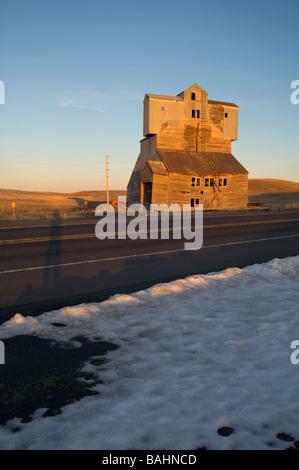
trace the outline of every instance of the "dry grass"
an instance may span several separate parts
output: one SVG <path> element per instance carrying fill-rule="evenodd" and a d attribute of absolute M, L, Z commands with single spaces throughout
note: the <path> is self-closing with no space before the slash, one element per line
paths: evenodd
<path fill-rule="evenodd" d="M 11 203 L 16 202 L 15 215 L 16 220 L 37 219 L 76 218 L 84 218 L 90 216 L 92 213 L 91 209 L 102 202 L 106 202 L 106 191 L 83 191 L 75 193 L 61 193 L 41 192 L 0 189 L 0 220 L 12 220 L 13 217 Z M 299 183 L 290 181 L 275 179 L 249 179 L 249 202 L 254 203 L 259 203 L 273 208 L 288 209 L 295 209 L 299 208 Z M 110 197 L 110 201 L 117 199 L 119 195 L 126 195 L 126 190 L 111 190 L 109 193 Z"/>
<path fill-rule="evenodd" d="M 295 209 L 299 208 L 299 183 L 285 180 L 275 179 L 249 179 L 249 184 L 248 188 L 249 194 L 249 202 L 254 203 L 262 203 L 272 208 L 289 209 Z"/>
<path fill-rule="evenodd" d="M 19 220 L 34 219 L 44 219 L 67 218 L 88 217 L 91 213 L 91 209 L 102 202 L 106 202 L 106 191 L 83 191 L 76 193 L 61 193 L 41 192 L 0 189 L 0 220 L 12 220 L 13 216 L 12 206 L 12 202 L 15 202 L 15 219 Z M 117 199 L 118 195 L 125 195 L 126 191 L 122 190 L 118 191 L 113 190 L 109 192 L 110 201 Z"/>

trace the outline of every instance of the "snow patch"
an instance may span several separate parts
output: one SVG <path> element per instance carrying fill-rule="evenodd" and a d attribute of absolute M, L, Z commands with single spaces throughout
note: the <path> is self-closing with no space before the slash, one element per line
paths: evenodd
<path fill-rule="evenodd" d="M 100 368 L 103 384 L 95 385 L 100 395 L 84 398 L 79 402 L 64 407 L 61 415 L 42 419 L 40 410 L 35 413 L 32 422 L 24 424 L 14 422 L 0 428 L 0 449 L 7 449 L 175 449 L 193 450 L 199 447 L 214 449 L 277 449 L 287 447 L 286 443 L 276 438 L 278 432 L 288 433 L 299 439 L 298 417 L 299 413 L 298 393 L 299 371 L 290 361 L 292 341 L 299 338 L 299 289 L 299 256 L 241 268 L 231 268 L 219 273 L 192 276 L 127 295 L 116 295 L 104 302 L 80 305 L 47 312 L 35 318 L 16 315 L 0 327 L 0 340 L 21 334 L 34 335 L 55 340 L 68 341 L 77 336 L 113 342 L 121 347 L 107 353 L 108 362 L 104 365 L 85 366 L 85 371 L 94 371 Z M 216 430 L 222 427 L 232 427 L 234 431 L 228 436 L 221 436 Z M 16 434 L 10 431 L 17 425 L 21 428 Z M 64 328 L 55 328 L 54 323 L 64 323 Z"/>

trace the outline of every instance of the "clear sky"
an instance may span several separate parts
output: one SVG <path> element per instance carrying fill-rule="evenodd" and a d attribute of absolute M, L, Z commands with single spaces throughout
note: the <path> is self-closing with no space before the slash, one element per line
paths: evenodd
<path fill-rule="evenodd" d="M 233 102 L 239 105 L 239 140 L 232 145 L 232 153 L 248 169 L 250 178 L 270 177 L 299 181 L 299 106 L 291 103 L 291 82 L 299 79 L 298 55 L 299 33 L 299 0 L 204 1 L 200 0 L 153 0 L 146 2 L 142 0 L 50 0 L 1 0 L 0 51 L 0 79 L 5 85 L 5 104 L 0 106 L 0 188 L 70 192 L 93 189 L 105 189 L 105 154 L 109 155 L 110 189 L 125 189 L 140 149 L 140 142 L 142 138 L 143 100 L 145 93 L 176 95 L 196 82 L 209 93 L 209 99 Z"/>

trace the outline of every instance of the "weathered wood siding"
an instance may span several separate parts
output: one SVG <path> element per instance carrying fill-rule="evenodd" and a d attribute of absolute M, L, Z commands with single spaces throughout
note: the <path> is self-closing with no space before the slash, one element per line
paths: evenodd
<path fill-rule="evenodd" d="M 149 166 L 145 165 L 143 171 L 140 170 L 140 159 L 138 159 L 128 185 L 127 190 L 127 197 L 128 205 L 135 203 L 143 203 L 142 198 L 142 183 L 150 182 L 153 184 L 152 189 L 152 204 L 160 204 L 164 203 L 168 205 L 176 203 L 182 206 L 191 202 L 191 198 L 195 199 L 199 199 L 199 203 L 203 205 L 205 210 L 222 210 L 247 208 L 248 199 L 248 174 L 236 175 L 231 175 L 227 174 L 216 176 L 212 174 L 206 175 L 185 175 L 174 173 L 167 175 L 154 174 Z M 212 178 L 216 184 L 209 186 Z M 219 186 L 219 179 L 222 179 L 222 186 Z M 223 186 L 223 179 L 226 179 L 226 186 Z M 195 178 L 194 186 L 192 186 L 192 178 Z M 208 186 L 204 185 L 206 180 L 208 181 Z M 199 180 L 199 186 L 197 186 L 197 180 Z"/>
<path fill-rule="evenodd" d="M 153 182 L 153 174 L 149 166 L 147 165 L 146 164 L 142 172 L 142 182 Z"/>
<path fill-rule="evenodd" d="M 204 210 L 235 209 L 246 208 L 248 200 L 248 179 L 247 175 L 222 175 L 220 178 L 226 179 L 227 185 L 219 188 L 219 177 L 215 177 L 214 175 L 203 175 L 205 176 L 193 175 L 196 179 L 200 178 L 200 186 L 191 186 L 192 181 L 190 176 L 178 174 L 170 173 L 168 184 L 168 198 L 166 199 L 164 194 L 156 192 L 155 196 L 155 200 L 159 203 L 165 202 L 169 205 L 176 203 L 182 206 L 191 202 L 191 198 L 195 199 L 199 199 L 199 204 L 203 204 Z M 213 186 L 205 186 L 205 180 L 213 178 L 216 184 Z"/>
<path fill-rule="evenodd" d="M 176 125 L 185 117 L 184 101 L 181 100 L 175 101 L 159 99 L 148 99 L 144 101 L 144 135 L 153 134 L 157 134 L 160 132 L 162 125 L 166 122 L 170 122 Z"/>
<path fill-rule="evenodd" d="M 224 139 L 223 130 L 213 126 L 208 122 L 197 119 L 186 119 L 182 121 L 175 127 L 169 124 L 165 124 L 157 136 L 157 147 L 161 149 L 176 150 L 198 152 L 203 151 L 212 152 L 231 153 L 231 141 L 228 139 Z"/>
<path fill-rule="evenodd" d="M 143 168 L 148 160 L 154 160 L 152 161 L 159 160 L 159 158 L 157 154 L 156 155 L 157 145 L 157 135 L 151 135 L 153 136 L 149 136 L 141 141 L 140 146 L 140 162 L 141 168 Z"/>
<path fill-rule="evenodd" d="M 218 174 L 225 170 L 234 173 L 229 165 L 216 168 L 214 164 L 205 169 L 196 171 L 211 171 L 215 174 L 186 176 L 182 164 L 180 169 L 183 173 L 174 173 L 178 168 L 164 166 L 166 156 L 160 155 L 158 150 L 181 151 L 202 153 L 203 152 L 227 154 L 231 153 L 231 141 L 238 139 L 238 107 L 233 103 L 208 100 L 208 93 L 196 84 L 176 96 L 156 95 L 146 94 L 144 101 L 143 132 L 145 137 L 141 142 L 141 152 L 130 179 L 128 186 L 128 204 L 137 203 L 143 203 L 143 184 L 152 183 L 152 204 L 190 204 L 192 200 L 197 200 L 207 210 L 246 208 L 248 199 L 248 174 L 240 169 L 240 174 Z M 192 186 L 192 178 L 200 178 L 200 186 Z M 164 175 L 158 164 L 150 163 L 159 161 L 163 161 Z M 219 178 L 226 179 L 226 186 L 219 186 Z M 215 185 L 210 185 L 210 179 L 214 179 Z M 147 184 L 146 194 L 151 194 Z M 226 156 L 220 155 L 219 161 Z M 204 185 L 207 178 L 209 185 Z"/>
<path fill-rule="evenodd" d="M 239 139 L 238 138 L 238 108 L 234 108 L 226 107 L 224 105 L 224 124 L 223 128 L 224 134 L 224 138 L 230 139 L 231 141 Z"/>
<path fill-rule="evenodd" d="M 167 204 L 169 203 L 165 202 L 169 200 L 169 194 L 168 196 L 169 188 L 169 177 L 168 175 L 164 175 L 154 174 L 153 177 L 152 203 L 153 204 Z"/>
<path fill-rule="evenodd" d="M 152 204 L 160 204 L 164 203 L 168 205 L 175 203 L 182 205 L 191 203 L 191 198 L 195 199 L 199 199 L 199 203 L 204 205 L 204 210 L 231 210 L 247 208 L 248 198 L 248 175 L 221 175 L 222 180 L 226 179 L 226 186 L 219 187 L 219 178 L 212 175 L 206 175 L 202 176 L 194 175 L 195 179 L 195 186 L 190 186 L 192 182 L 190 176 L 172 173 L 165 175 L 153 174 L 149 167 L 145 167 L 141 177 L 141 171 L 134 171 L 128 187 L 128 193 L 127 195 L 128 205 L 135 203 L 142 203 L 142 195 L 141 184 L 145 182 L 153 182 L 152 197 Z M 209 180 L 213 178 L 215 182 L 215 186 L 205 186 L 205 180 Z M 200 186 L 196 186 L 197 179 L 200 179 Z"/>
<path fill-rule="evenodd" d="M 141 193 L 141 167 L 140 163 L 141 159 L 139 155 L 127 186 L 127 203 L 128 205 L 132 205 L 134 203 L 140 203 Z"/>
<path fill-rule="evenodd" d="M 248 200 L 248 177 L 247 173 L 242 175 L 227 175 L 227 186 L 222 188 L 220 197 L 218 198 L 217 209 L 242 209 L 247 208 Z"/>

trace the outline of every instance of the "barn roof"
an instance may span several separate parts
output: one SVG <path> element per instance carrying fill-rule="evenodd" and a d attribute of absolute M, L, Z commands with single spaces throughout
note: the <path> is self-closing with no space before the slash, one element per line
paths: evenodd
<path fill-rule="evenodd" d="M 166 95 L 152 94 L 147 93 L 145 96 L 145 98 L 147 97 L 153 99 L 166 100 L 183 101 L 183 98 L 179 96 Z"/>
<path fill-rule="evenodd" d="M 158 149 L 157 151 L 168 172 L 189 175 L 216 175 L 232 174 L 231 175 L 247 174 L 248 172 L 231 153 L 201 152 L 175 151 L 164 150 Z"/>
<path fill-rule="evenodd" d="M 148 161 L 145 163 L 149 166 L 153 173 L 167 175 L 168 173 L 163 162 L 155 161 Z"/>
<path fill-rule="evenodd" d="M 208 100 L 208 104 L 217 105 L 227 106 L 239 108 L 236 104 L 233 103 L 220 101 Z"/>
<path fill-rule="evenodd" d="M 177 95 L 177 96 L 168 95 L 150 94 L 148 92 L 145 96 L 145 98 L 164 100 L 177 101 L 183 101 L 183 100 L 182 96 Z M 238 107 L 235 103 L 226 102 L 222 101 L 208 100 L 208 104 L 219 105 L 233 107 L 239 108 Z"/>

